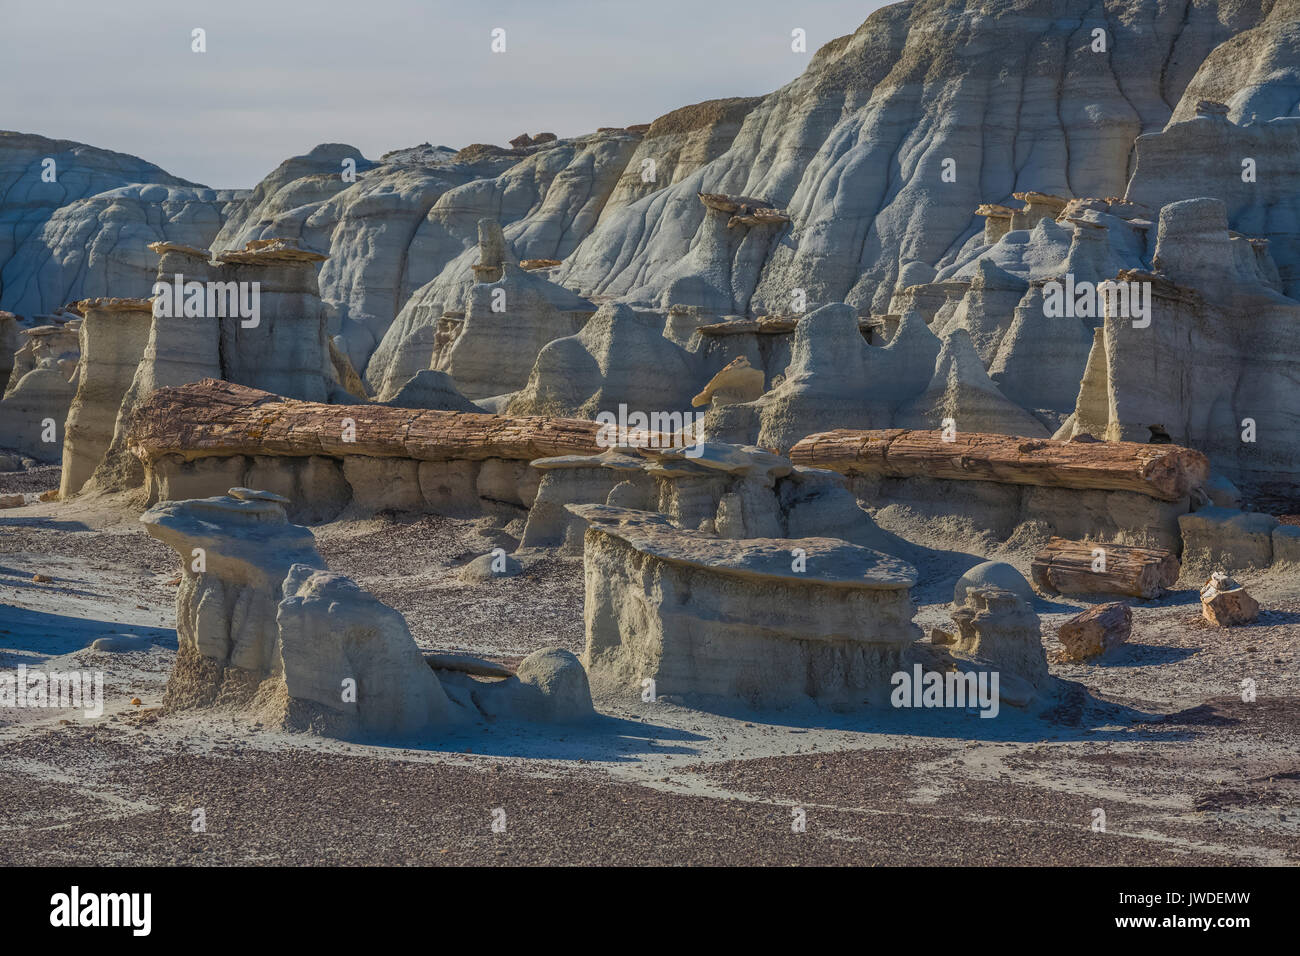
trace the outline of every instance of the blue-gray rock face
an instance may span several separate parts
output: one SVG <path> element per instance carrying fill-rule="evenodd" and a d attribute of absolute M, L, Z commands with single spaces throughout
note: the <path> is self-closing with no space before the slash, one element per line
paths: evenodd
<path fill-rule="evenodd" d="M 34 134 L 0 131 L 0 294 L 0 308 L 26 316 L 52 313 L 60 306 L 83 297 L 105 295 L 110 276 L 123 279 L 138 265 L 150 265 L 147 242 L 173 237 L 167 231 L 193 236 L 210 226 L 209 239 L 220 225 L 219 206 L 233 197 L 171 175 L 160 168 L 137 157 L 66 140 L 55 140 Z M 148 283 L 143 288 L 119 289 L 111 294 L 125 297 L 147 293 Z M 136 247 L 117 252 L 117 245 Z M 161 187 L 153 190 L 139 184 Z"/>
<path fill-rule="evenodd" d="M 280 237 L 329 254 L 318 275 L 325 334 L 377 399 L 392 400 L 422 371 L 446 372 L 456 390 L 486 408 L 582 415 L 624 402 L 646 412 L 681 412 L 715 373 L 740 356 L 763 375 L 763 396 L 714 415 L 738 441 L 784 447 L 820 428 L 909 426 L 1145 441 L 1150 426 L 1210 454 L 1222 473 L 1249 483 L 1294 478 L 1299 452 L 1300 303 L 1300 0 L 1102 0 L 1084 9 L 1066 0 L 913 0 L 878 10 L 853 34 L 824 45 L 801 76 L 766 97 L 710 101 L 670 112 L 651 123 L 566 139 L 519 137 L 512 148 L 416 146 L 369 159 L 347 144 L 326 144 L 284 162 L 251 191 L 214 191 L 180 180 L 137 158 L 25 134 L 0 134 L 0 308 L 33 316 L 83 296 L 146 296 L 153 273 L 147 243 L 159 240 L 221 252 Z M 1089 287 L 1112 279 L 1150 285 L 1144 325 L 1100 308 L 1054 312 L 1055 283 Z M 40 179 L 45 157 L 58 167 L 57 187 Z M 58 388 L 26 389 L 53 409 Z M 492 223 L 490 256 L 479 241 L 482 222 Z M 1269 437 L 1244 444 L 1247 421 Z"/>

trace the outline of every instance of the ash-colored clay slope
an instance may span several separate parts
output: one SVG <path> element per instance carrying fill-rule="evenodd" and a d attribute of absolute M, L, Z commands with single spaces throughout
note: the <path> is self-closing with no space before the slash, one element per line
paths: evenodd
<path fill-rule="evenodd" d="M 675 109 L 652 122 L 601 212 L 601 220 L 608 218 L 614 211 L 681 180 L 728 149 L 738 133 L 745 117 L 762 101 L 762 97 L 735 97 L 708 101 Z"/>
<path fill-rule="evenodd" d="M 679 109 L 655 120 L 643 134 L 634 128 L 609 130 L 524 151 L 528 156 L 492 180 L 472 183 L 440 200 L 429 214 L 462 244 L 436 277 L 408 298 L 365 370 L 370 388 L 380 391 L 415 367 L 428 367 L 433 354 L 434 329 L 444 312 L 464 309 L 477 258 L 472 229 L 478 217 L 499 220 L 516 259 L 566 259 L 599 222 L 642 197 L 679 182 L 728 150 L 744 117 L 759 100 L 738 98 L 708 101 Z M 642 177 L 652 172 L 649 184 Z"/>
<path fill-rule="evenodd" d="M 155 280 L 157 257 L 148 247 L 151 243 L 161 241 L 208 249 L 229 210 L 240 207 L 244 191 L 150 184 L 125 186 L 62 205 L 17 251 L 4 268 L 6 291 L 13 289 L 13 308 L 31 315 L 88 297 L 136 297 L 149 295 Z"/>
<path fill-rule="evenodd" d="M 200 185 L 171 175 L 160 168 L 137 157 L 66 140 L 50 139 L 36 134 L 0 131 L 0 262 L 0 308 L 24 315 L 48 314 L 69 301 L 91 293 L 75 286 L 73 277 L 84 264 L 79 262 L 66 269 L 68 276 L 58 281 L 34 267 L 52 256 L 55 264 L 63 262 L 57 255 L 35 252 L 15 263 L 16 254 L 30 241 L 40 248 L 50 247 L 41 234 L 58 209 L 74 202 L 134 184 L 154 184 L 203 190 Z M 43 181 L 47 158 L 53 161 L 54 182 Z M 98 215 L 100 206 L 83 211 L 82 216 Z M 56 228 L 56 234 L 64 234 L 66 226 Z M 161 237 L 155 235 L 140 244 Z"/>
<path fill-rule="evenodd" d="M 1259 25 L 1230 38 L 1205 58 L 1174 112 L 1171 122 L 1184 122 L 1195 117 L 1197 104 L 1204 99 L 1228 105 L 1228 118 L 1239 124 L 1265 122 L 1278 117 L 1295 116 L 1300 108 L 1300 0 L 1277 0 Z"/>
<path fill-rule="evenodd" d="M 424 162 L 373 163 L 350 146 L 324 143 L 305 155 L 287 160 L 255 189 L 244 209 L 235 215 L 214 241 L 214 249 L 243 248 L 248 241 L 286 236 L 299 239 L 305 246 L 330 252 L 331 258 L 319 275 L 322 297 L 330 306 L 329 334 L 342 337 L 339 343 L 355 367 L 361 368 L 406 298 L 422 283 L 437 274 L 451 252 L 422 247 L 413 251 L 412 243 L 433 204 L 448 191 L 475 178 L 477 170 L 449 162 L 445 154 L 435 153 Z M 345 178 L 344 160 L 355 162 L 355 177 Z"/>
<path fill-rule="evenodd" d="M 1030 189 L 1067 195 L 1121 196 L 1129 175 L 1132 140 L 1141 133 L 1161 130 L 1201 63 L 1222 42 L 1263 22 L 1267 3 L 1257 2 L 1159 4 L 1127 0 L 1089 5 L 1045 0 L 971 8 L 967 0 L 922 0 L 886 7 L 871 16 L 855 34 L 824 46 L 803 75 L 750 111 L 730 150 L 681 182 L 608 215 L 565 265 L 561 279 L 586 294 L 627 295 L 633 303 L 664 305 L 662 276 L 706 238 L 695 192 L 739 194 L 764 199 L 790 213 L 793 227 L 770 246 L 754 289 L 741 290 L 730 311 L 777 312 L 787 309 L 792 289 L 806 289 L 810 306 L 837 301 L 880 312 L 890 297 L 899 259 L 941 264 L 984 225 L 972 212 L 980 203 L 1007 202 L 1015 191 Z M 1093 52 L 1094 29 L 1106 31 L 1107 53 Z M 943 180 L 945 159 L 955 160 L 955 182 Z"/>
<path fill-rule="evenodd" d="M 407 251 L 409 292 L 396 303 L 381 341 L 368 358 L 364 373 L 368 385 L 377 392 L 401 376 L 395 366 L 428 368 L 433 355 L 433 328 L 446 309 L 463 309 L 478 259 L 478 221 L 487 217 L 500 223 L 515 258 L 559 259 L 568 256 L 592 227 L 639 141 L 640 136 L 619 130 L 544 144 L 498 176 L 471 181 L 437 198 L 412 236 Z M 322 274 L 322 296 L 347 303 L 338 283 L 329 283 Z"/>

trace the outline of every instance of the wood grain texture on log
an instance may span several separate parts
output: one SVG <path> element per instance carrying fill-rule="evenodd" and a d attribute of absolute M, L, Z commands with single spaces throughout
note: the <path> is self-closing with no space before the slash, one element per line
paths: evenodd
<path fill-rule="evenodd" d="M 1076 541 L 1055 537 L 1031 561 L 1031 575 L 1036 586 L 1047 593 L 1080 594 L 1118 594 L 1148 599 L 1157 597 L 1176 583 L 1180 570 L 1180 563 L 1173 552 L 1162 549 Z"/>
<path fill-rule="evenodd" d="M 1209 460 L 1198 451 L 1174 445 L 1152 445 L 1130 442 L 1076 442 L 979 433 L 956 433 L 953 441 L 945 441 L 941 431 L 887 430 L 837 430 L 806 436 L 792 448 L 789 457 L 797 465 L 854 474 L 970 480 L 1064 488 L 1132 491 L 1165 501 L 1176 501 L 1208 481 Z"/>
<path fill-rule="evenodd" d="M 721 336 L 737 334 L 784 334 L 792 332 L 802 319 L 803 315 L 766 315 L 753 318 L 732 319 L 700 326 L 696 329 L 701 335 L 712 336 Z M 859 317 L 859 329 L 864 332 L 884 325 L 882 317 L 872 317 Z"/>
<path fill-rule="evenodd" d="M 168 454 L 190 459 L 213 456 L 256 455 L 299 457 L 318 455 L 340 458 L 353 455 L 428 460 L 480 460 L 490 458 L 524 460 L 573 454 L 594 455 L 606 450 L 597 441 L 599 423 L 580 419 L 522 417 L 390 407 L 379 405 L 333 405 L 287 399 L 267 392 L 211 378 L 194 384 L 158 389 L 139 407 L 132 420 L 127 441 L 132 451 L 145 462 Z"/>
<path fill-rule="evenodd" d="M 1132 627 L 1132 611 L 1125 602 L 1111 602 L 1095 606 L 1079 614 L 1062 624 L 1057 635 L 1066 659 L 1072 661 L 1082 661 L 1100 656 L 1128 640 Z"/>

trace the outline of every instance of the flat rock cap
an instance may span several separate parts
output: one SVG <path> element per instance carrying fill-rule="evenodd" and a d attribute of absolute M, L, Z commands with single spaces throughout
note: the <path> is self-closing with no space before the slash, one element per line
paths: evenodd
<path fill-rule="evenodd" d="M 626 543 L 637 551 L 674 564 L 691 566 L 735 577 L 777 580 L 790 584 L 870 590 L 902 590 L 914 586 L 919 578 L 915 567 L 897 558 L 837 539 L 817 537 L 794 539 L 757 538 L 740 540 L 719 538 L 701 532 L 678 529 L 660 514 L 597 504 L 568 504 L 566 510 L 588 521 L 590 528 Z M 792 552 L 796 549 L 803 550 L 805 571 L 795 571 Z"/>

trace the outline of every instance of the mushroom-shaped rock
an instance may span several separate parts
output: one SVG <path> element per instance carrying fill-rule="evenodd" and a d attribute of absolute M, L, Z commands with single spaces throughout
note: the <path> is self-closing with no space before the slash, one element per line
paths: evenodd
<path fill-rule="evenodd" d="M 212 254 L 211 250 L 170 241 L 155 241 L 147 245 L 148 249 L 161 257 L 170 253 L 206 262 L 212 260 Z"/>
<path fill-rule="evenodd" d="M 714 376 L 692 400 L 692 406 L 697 407 L 712 404 L 721 405 L 748 402 L 760 397 L 763 392 L 765 375 L 763 371 L 752 366 L 746 356 L 742 355 L 734 359 Z"/>
<path fill-rule="evenodd" d="M 513 256 L 505 239 L 503 230 L 499 221 L 493 218 L 482 218 L 477 222 L 478 238 L 479 260 L 473 269 L 477 282 L 499 282 L 505 264 L 514 262 Z"/>
<path fill-rule="evenodd" d="M 1043 688 L 1050 680 L 1046 656 L 1041 640 L 1039 619 L 1031 607 L 1018 594 L 996 587 L 971 587 L 965 593 L 963 605 L 953 612 L 952 617 L 959 630 L 955 650 L 986 662 L 1000 672 L 1003 685 L 1007 685 L 1010 678 L 1022 680 L 1034 688 Z"/>
<path fill-rule="evenodd" d="M 975 209 L 975 214 L 985 218 L 984 241 L 986 245 L 992 245 L 1004 236 L 1011 228 L 1011 221 L 1017 210 L 998 204 L 981 204 Z"/>
<path fill-rule="evenodd" d="M 229 249 L 219 253 L 215 257 L 216 261 L 223 263 L 254 264 L 262 265 L 276 263 L 320 263 L 330 258 L 327 254 L 302 246 L 296 238 L 288 237 L 276 237 L 249 241 L 243 250 Z"/>
<path fill-rule="evenodd" d="M 790 221 L 789 217 L 770 203 L 764 200 L 741 196 L 733 196 L 722 194 L 698 193 L 700 200 L 709 209 L 730 215 L 727 225 L 728 229 L 738 225 L 754 226 L 759 225 L 781 225 Z"/>
<path fill-rule="evenodd" d="M 635 479 L 650 465 L 646 459 L 610 449 L 598 455 L 563 455 L 534 460 L 530 466 L 542 474 L 529 512 L 521 541 L 521 548 L 557 547 L 564 553 L 581 555 L 585 521 L 565 510 L 565 505 L 576 503 L 605 503 L 615 487 L 629 479 Z M 642 480 L 638 497 L 644 497 L 649 491 L 648 482 Z"/>
<path fill-rule="evenodd" d="M 76 394 L 68 411 L 63 444 L 63 465 L 60 484 L 61 497 L 66 499 L 80 491 L 92 474 L 112 442 L 119 407 L 132 382 L 149 338 L 152 305 L 149 299 L 98 298 L 82 300 L 78 307 L 84 317 L 80 331 L 81 354 Z"/>
<path fill-rule="evenodd" d="M 149 534 L 176 550 L 182 561 L 182 577 L 176 600 L 178 655 L 168 682 L 164 705 L 169 709 L 182 709 L 221 702 L 246 703 L 278 666 L 278 633 L 275 613 L 289 569 L 296 564 L 322 570 L 325 566 L 308 529 L 289 523 L 281 501 L 246 489 L 232 489 L 233 494 L 204 499 L 165 502 L 148 509 L 140 519 Z"/>
<path fill-rule="evenodd" d="M 793 466 L 789 459 L 753 445 L 738 445 L 705 440 L 686 447 L 661 449 L 651 448 L 640 449 L 643 455 L 661 462 L 676 462 L 684 460 L 693 462 L 705 468 L 748 477 L 762 477 L 770 480 L 790 474 Z"/>
<path fill-rule="evenodd" d="M 1014 192 L 1013 197 L 1025 203 L 1024 209 L 1014 212 L 1011 225 L 1012 230 L 1031 229 L 1044 219 L 1055 219 L 1065 208 L 1070 200 L 1066 198 L 1034 191 Z"/>

